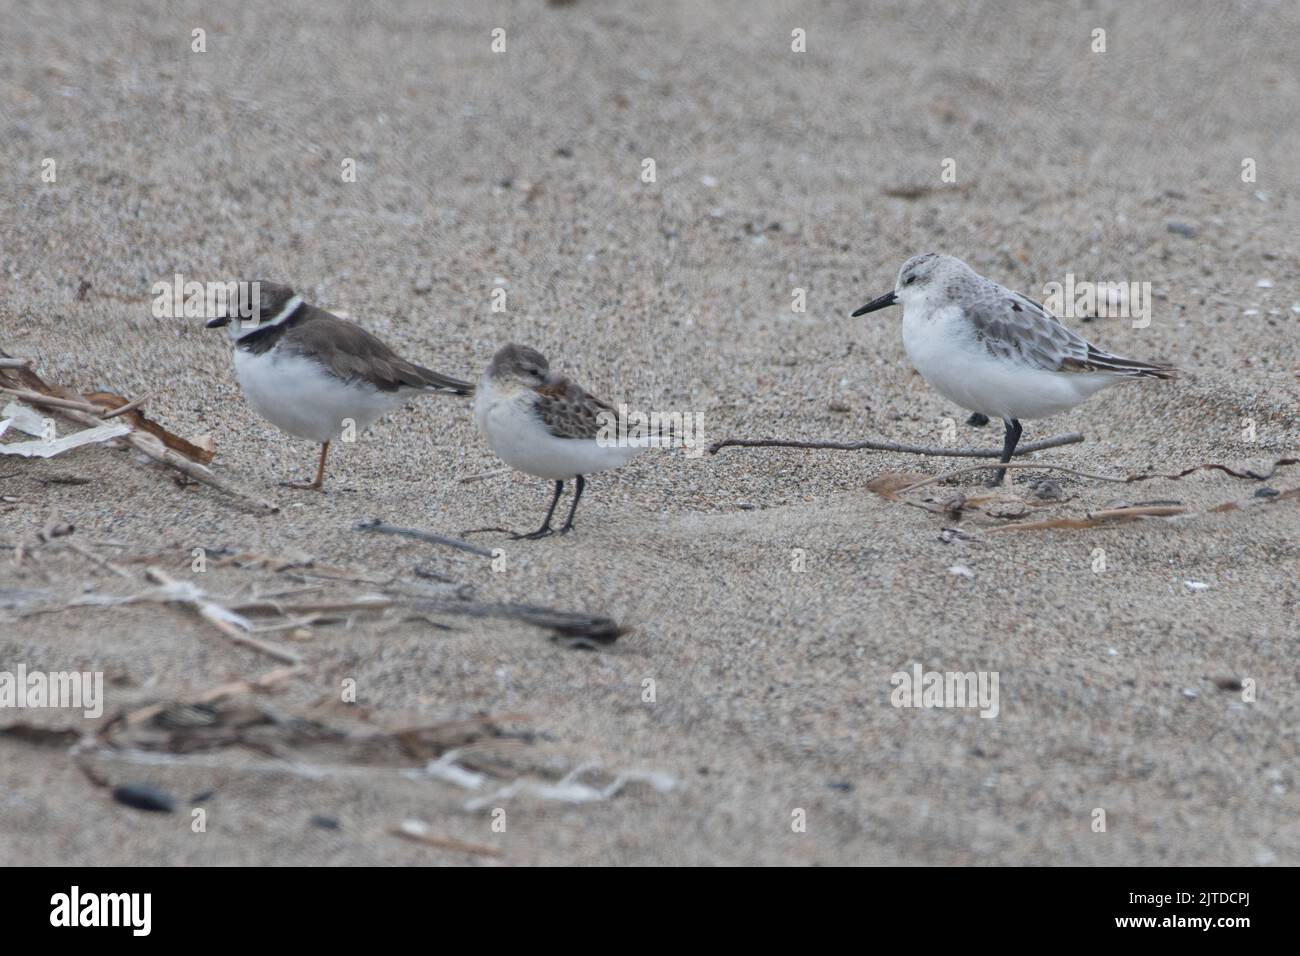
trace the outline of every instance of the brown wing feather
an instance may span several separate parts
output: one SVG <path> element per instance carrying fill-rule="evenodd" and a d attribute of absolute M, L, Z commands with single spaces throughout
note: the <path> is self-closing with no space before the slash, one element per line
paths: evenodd
<path fill-rule="evenodd" d="M 306 306 L 311 311 L 285 332 L 283 346 L 315 359 L 338 378 L 349 381 L 364 381 L 383 391 L 395 391 L 403 387 L 422 389 L 443 388 L 462 394 L 471 393 L 473 385 L 438 373 L 401 358 L 380 339 L 359 326 L 313 306 Z"/>
<path fill-rule="evenodd" d="M 540 419 L 556 437 L 576 439 L 595 439 L 603 422 L 602 413 L 612 416 L 616 414 L 613 408 L 566 378 L 561 378 L 554 382 L 534 389 L 537 396 L 535 408 Z"/>

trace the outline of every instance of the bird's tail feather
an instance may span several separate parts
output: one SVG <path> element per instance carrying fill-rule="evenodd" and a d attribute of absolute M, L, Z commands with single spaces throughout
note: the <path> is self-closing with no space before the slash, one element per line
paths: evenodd
<path fill-rule="evenodd" d="M 455 394 L 464 395 L 472 394 L 474 390 L 473 384 L 453 378 L 420 366 L 415 366 L 421 386 L 430 389 L 450 391 Z"/>
<path fill-rule="evenodd" d="M 1126 376 L 1167 380 L 1176 379 L 1179 370 L 1169 364 L 1148 362 L 1126 358 L 1093 349 L 1089 353 L 1086 365 L 1090 370 L 1109 372 Z"/>

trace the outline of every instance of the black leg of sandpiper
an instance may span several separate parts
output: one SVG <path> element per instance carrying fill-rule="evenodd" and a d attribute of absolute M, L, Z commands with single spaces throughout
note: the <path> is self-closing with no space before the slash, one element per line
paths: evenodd
<path fill-rule="evenodd" d="M 527 534 L 514 535 L 514 539 L 522 539 L 533 540 L 548 536 L 554 533 L 550 523 L 559 499 L 563 491 L 564 481 L 556 481 L 555 492 L 542 525 L 538 530 Z"/>
<path fill-rule="evenodd" d="M 1021 423 L 1016 419 L 1004 418 L 1005 431 L 1004 446 L 1001 462 L 1005 464 L 1010 462 L 1022 433 Z M 991 487 L 1001 485 L 1007 470 L 1001 467 L 994 473 L 994 477 L 987 483 Z"/>
<path fill-rule="evenodd" d="M 576 490 L 568 517 L 565 523 L 558 532 L 561 534 L 566 534 L 573 529 L 574 516 L 575 516 L 579 501 L 583 493 L 585 486 L 585 481 L 584 476 L 578 475 L 576 479 Z"/>

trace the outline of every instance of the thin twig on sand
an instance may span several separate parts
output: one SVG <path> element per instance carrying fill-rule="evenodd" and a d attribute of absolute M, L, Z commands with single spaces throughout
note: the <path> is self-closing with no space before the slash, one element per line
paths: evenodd
<path fill-rule="evenodd" d="M 807 449 L 848 450 L 872 450 L 944 457 L 999 458 L 1003 453 L 1001 449 L 947 448 L 914 445 L 877 440 L 866 440 L 851 442 L 784 440 L 780 439 L 726 439 L 710 445 L 707 451 L 711 456 L 726 447 L 783 447 Z M 1020 445 L 1014 454 L 1019 455 L 1085 441 L 1085 437 L 1080 433 L 1068 433 Z"/>
<path fill-rule="evenodd" d="M 900 489 L 895 493 L 899 495 L 957 476 L 981 470 L 1005 468 L 1011 469 L 1020 468 L 1059 471 L 1087 479 L 1115 483 L 1132 483 L 1155 479 L 1178 480 L 1200 471 L 1217 470 L 1237 478 L 1252 480 L 1265 480 L 1275 474 L 1278 468 L 1300 462 L 1298 458 L 1282 458 L 1277 460 L 1263 473 L 1247 469 L 1241 470 L 1217 463 L 1205 463 L 1190 467 L 1176 473 L 1138 473 L 1125 476 L 1104 476 L 1080 471 L 1066 466 L 1043 462 L 1019 462 L 972 465 L 950 470 Z"/>
<path fill-rule="evenodd" d="M 469 475 L 458 479 L 459 484 L 468 484 L 500 476 L 509 473 L 512 469 L 508 467 L 504 467 Z"/>
<path fill-rule="evenodd" d="M 360 522 L 354 526 L 354 530 L 402 536 L 449 547 L 480 556 L 491 558 L 495 556 L 493 552 L 460 539 L 418 529 L 396 526 L 385 523 L 380 519 L 376 518 Z"/>
<path fill-rule="evenodd" d="M 200 482 L 263 511 L 276 512 L 280 509 L 277 503 L 248 493 L 235 487 L 219 477 L 204 465 L 191 461 L 166 446 L 154 436 L 146 432 L 132 431 L 125 437 L 134 447 L 159 463 L 169 466 Z"/>
<path fill-rule="evenodd" d="M 100 414 L 104 420 L 108 420 L 140 407 L 153 396 L 151 394 L 147 394 L 138 398 L 116 407 L 106 413 Z"/>
<path fill-rule="evenodd" d="M 990 533 L 1012 530 L 1037 530 L 1073 528 L 1080 529 L 1094 528 L 1107 523 L 1120 523 L 1148 517 L 1168 518 L 1194 514 L 1194 509 L 1180 505 L 1140 505 L 1126 507 L 1106 509 L 1088 513 L 1082 518 L 1059 517 L 1034 521 L 1009 524 L 989 529 Z"/>
<path fill-rule="evenodd" d="M 503 855 L 500 848 L 470 843 L 453 838 L 434 835 L 422 821 L 407 820 L 401 826 L 389 828 L 388 833 L 393 836 L 431 846 L 477 855 L 497 857 Z"/>
<path fill-rule="evenodd" d="M 383 594 L 371 594 L 349 600 L 312 603 L 285 604 L 275 600 L 255 599 L 243 604 L 233 605 L 231 609 L 237 613 L 248 614 L 279 614 L 284 616 L 318 614 L 338 614 L 359 611 L 384 611 L 396 605 L 394 599 Z"/>
<path fill-rule="evenodd" d="M 0 387 L 0 392 L 6 393 L 30 404 L 55 408 L 62 410 L 74 410 L 98 416 L 101 410 L 99 407 L 87 402 L 64 398 L 29 390 L 5 387 Z M 102 424 L 98 421 L 92 424 Z"/>
<path fill-rule="evenodd" d="M 124 579 L 132 580 L 133 576 L 129 572 L 117 565 L 101 557 L 80 543 L 74 540 L 65 541 L 65 546 L 100 567 Z"/>
<path fill-rule="evenodd" d="M 1012 469 L 1022 468 L 1065 472 L 1079 477 L 1106 482 L 1126 483 L 1131 479 L 1124 477 L 1098 475 L 1084 472 L 1065 466 L 1041 462 L 1010 462 L 973 465 L 950 470 L 899 489 L 895 494 L 900 495 L 950 478 L 977 471 L 1003 468 Z"/>
<path fill-rule="evenodd" d="M 1263 499 L 1254 498 L 1243 501 L 1228 501 L 1199 511 L 1186 506 L 1151 504 L 1108 509 L 1089 513 L 1080 518 L 1061 517 L 1029 522 L 1014 523 L 991 529 L 990 532 L 1059 529 L 1088 529 L 1111 523 L 1131 521 L 1138 518 L 1153 517 L 1171 518 L 1182 517 L 1193 517 L 1228 512 L 1239 512 L 1272 505 L 1282 501 L 1300 500 L 1300 486 Z"/>

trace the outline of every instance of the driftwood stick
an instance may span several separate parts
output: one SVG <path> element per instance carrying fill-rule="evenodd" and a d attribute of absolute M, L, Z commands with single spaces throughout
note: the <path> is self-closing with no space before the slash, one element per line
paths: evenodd
<path fill-rule="evenodd" d="M 183 455 L 173 451 L 148 432 L 132 431 L 125 439 L 155 461 L 184 473 L 195 480 L 263 511 L 280 511 L 280 506 L 272 501 L 252 495 L 233 486 L 223 478 L 219 478 L 207 465 L 201 465 L 196 461 L 191 461 Z"/>
<path fill-rule="evenodd" d="M 282 662 L 296 666 L 301 665 L 301 659 L 289 650 L 257 639 L 245 630 L 239 617 L 229 609 L 210 599 L 196 588 L 186 589 L 183 584 L 158 568 L 148 568 L 145 573 L 150 580 L 175 592 L 175 601 L 185 604 L 211 624 L 233 643 L 264 654 Z"/>
<path fill-rule="evenodd" d="M 386 595 L 375 594 L 351 600 L 311 603 L 284 604 L 278 601 L 262 599 L 257 599 L 244 603 L 230 606 L 230 610 L 242 614 L 274 614 L 287 616 L 331 613 L 336 614 L 357 611 L 384 611 L 395 606 L 396 602 Z"/>
<path fill-rule="evenodd" d="M 117 407 L 105 413 L 101 409 L 100 417 L 107 420 L 125 413 L 134 409 L 145 403 L 153 395 L 147 394 Z"/>
<path fill-rule="evenodd" d="M 124 579 L 133 580 L 132 575 L 119 566 L 97 555 L 93 551 L 74 540 L 65 541 L 65 546 L 102 568 Z"/>
<path fill-rule="evenodd" d="M 1002 449 L 948 448 L 914 445 L 876 440 L 866 440 L 851 442 L 784 440 L 778 439 L 726 439 L 712 444 L 707 449 L 711 456 L 726 447 L 784 447 L 810 449 L 849 450 L 873 450 L 945 457 L 998 458 L 1002 455 Z M 1016 456 L 1060 446 L 1083 442 L 1086 438 L 1078 432 L 1055 436 L 1019 446 L 1015 452 Z"/>
<path fill-rule="evenodd" d="M 354 530 L 402 536 L 449 547 L 483 557 L 494 558 L 493 552 L 460 539 L 418 529 L 390 525 L 377 518 L 355 524 Z"/>
<path fill-rule="evenodd" d="M 205 466 L 168 447 L 160 438 L 148 431 L 133 429 L 121 438 L 144 454 L 158 462 L 181 472 L 198 482 L 209 486 L 260 510 L 275 512 L 280 509 L 274 502 L 252 495 L 232 486 Z M 32 384 L 33 388 L 11 388 L 0 385 L 0 392 L 11 394 L 32 404 L 55 408 L 64 416 L 85 425 L 96 426 L 103 425 L 106 413 L 119 414 L 129 410 L 143 399 L 110 409 L 83 401 L 55 396 L 34 389 L 51 387 L 25 365 L 18 367 L 16 374 L 24 384 Z M 1 350 L 0 358 L 9 358 Z"/>
<path fill-rule="evenodd" d="M 1063 528 L 1086 528 L 1097 527 L 1107 522 L 1121 523 L 1145 517 L 1173 517 L 1194 514 L 1193 508 L 1185 506 L 1168 506 L 1152 505 L 1108 509 L 1090 512 L 1083 518 L 1076 519 L 1066 518 L 1049 519 L 1037 521 L 1015 523 L 989 529 L 990 533 L 1012 530 L 1043 530 Z"/>
<path fill-rule="evenodd" d="M 509 473 L 512 469 L 508 467 L 504 468 L 499 468 L 466 476 L 459 479 L 459 484 L 468 484 L 488 479 Z"/>
<path fill-rule="evenodd" d="M 401 826 L 389 828 L 388 833 L 393 836 L 435 847 L 476 855 L 498 857 L 503 854 L 500 848 L 466 842 L 452 837 L 434 835 L 422 821 L 406 821 Z"/>
<path fill-rule="evenodd" d="M 252 495 L 231 485 L 204 465 L 193 461 L 167 447 L 155 436 L 148 432 L 133 430 L 121 437 L 135 448 L 154 460 L 179 471 L 198 482 L 222 492 L 260 510 L 275 512 L 280 509 L 275 502 Z M 63 413 L 74 420 L 93 425 L 101 420 L 97 417 L 71 409 L 64 409 Z"/>
<path fill-rule="evenodd" d="M 103 410 L 99 407 L 87 402 L 57 397 L 23 389 L 0 387 L 0 391 L 14 396 L 30 404 L 53 407 L 63 410 L 76 410 L 98 417 Z M 92 424 L 99 424 L 98 421 Z"/>

